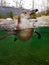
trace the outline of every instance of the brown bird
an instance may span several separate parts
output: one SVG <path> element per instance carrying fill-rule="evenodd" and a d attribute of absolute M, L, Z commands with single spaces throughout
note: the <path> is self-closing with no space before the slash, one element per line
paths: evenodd
<path fill-rule="evenodd" d="M 17 20 L 7 20 L 6 19 L 4 21 L 0 22 L 0 29 L 1 29 L 5 31 L 8 33 L 5 35 L 1 37 L 0 37 L 0 40 L 2 40 L 11 35 L 15 35 L 14 41 L 16 41 L 17 40 L 17 37 L 18 37 L 20 40 L 25 41 L 29 40 L 33 34 L 33 33 L 36 33 L 38 37 L 40 39 L 41 37 L 40 33 L 36 31 L 35 30 L 34 27 L 31 27 L 31 25 L 30 25 L 30 16 L 34 11 L 31 11 L 29 14 L 28 12 L 23 12 L 19 15 Z M 37 20 L 35 19 L 34 22 Z M 34 26 L 32 25 L 32 26 Z M 16 36 L 18 36 L 16 37 Z M 36 12 L 36 11 L 35 11 Z"/>

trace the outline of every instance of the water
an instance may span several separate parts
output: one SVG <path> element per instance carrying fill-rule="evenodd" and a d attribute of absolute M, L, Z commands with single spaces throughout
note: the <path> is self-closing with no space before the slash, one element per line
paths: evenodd
<path fill-rule="evenodd" d="M 14 40 L 14 36 L 13 35 L 5 39 L 0 41 L 0 65 L 49 65 L 49 27 L 44 27 L 46 28 L 42 27 L 44 28 L 39 28 L 35 29 L 41 34 L 41 39 L 38 39 L 36 34 L 35 33 L 29 41 L 25 41 L 25 42 L 19 40 L 19 38 L 16 42 L 12 41 Z M 0 36 L 5 35 L 3 34 L 7 34 L 5 32 L 1 30 L 0 32 Z"/>

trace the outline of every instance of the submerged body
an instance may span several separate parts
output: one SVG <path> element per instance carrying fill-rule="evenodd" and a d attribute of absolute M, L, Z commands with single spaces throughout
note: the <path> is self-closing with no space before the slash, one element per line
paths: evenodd
<path fill-rule="evenodd" d="M 18 38 L 21 40 L 25 41 L 29 40 L 32 36 L 33 32 L 34 34 L 34 29 L 29 28 L 31 29 L 27 28 L 29 29 L 20 30 L 18 33 Z"/>

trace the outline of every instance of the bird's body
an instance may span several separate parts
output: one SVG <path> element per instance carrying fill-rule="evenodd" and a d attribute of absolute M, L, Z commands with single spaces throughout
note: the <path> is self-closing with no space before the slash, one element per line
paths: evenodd
<path fill-rule="evenodd" d="M 11 35 L 15 35 L 15 37 L 14 41 L 18 40 L 17 39 L 16 37 L 17 35 L 19 39 L 23 41 L 26 41 L 30 39 L 34 32 L 35 33 L 37 34 L 39 39 L 41 38 L 41 35 L 36 31 L 34 31 L 35 26 L 37 28 L 41 26 L 42 27 L 43 26 L 47 26 L 45 24 L 41 25 L 39 24 L 38 26 L 38 22 L 35 22 L 38 20 L 34 19 L 30 19 L 30 16 L 31 14 L 24 12 L 22 13 L 19 15 L 17 20 L 6 20 L 6 19 L 1 22 L 0 23 L 0 29 L 4 30 L 4 31 L 8 32 L 8 34 L 2 37 L 0 37 L 0 39 L 2 39 L 6 38 L 6 37 Z M 40 23 L 41 23 L 41 22 L 40 21 Z"/>

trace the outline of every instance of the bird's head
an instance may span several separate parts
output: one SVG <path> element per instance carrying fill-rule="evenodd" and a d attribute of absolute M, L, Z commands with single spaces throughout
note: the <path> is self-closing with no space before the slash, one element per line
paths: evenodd
<path fill-rule="evenodd" d="M 28 19 L 30 17 L 29 13 L 25 12 L 22 12 L 20 16 L 22 18 Z"/>

